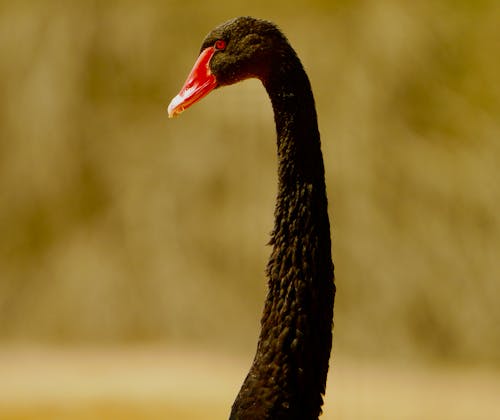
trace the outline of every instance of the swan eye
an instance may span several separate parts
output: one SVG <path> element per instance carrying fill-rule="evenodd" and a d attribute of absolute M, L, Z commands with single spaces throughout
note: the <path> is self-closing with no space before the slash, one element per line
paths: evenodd
<path fill-rule="evenodd" d="M 216 50 L 224 50 L 226 47 L 226 41 L 220 39 L 215 42 L 214 46 Z"/>

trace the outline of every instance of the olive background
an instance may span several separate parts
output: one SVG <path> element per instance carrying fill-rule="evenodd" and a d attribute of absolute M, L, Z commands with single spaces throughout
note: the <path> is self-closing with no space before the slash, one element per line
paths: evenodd
<path fill-rule="evenodd" d="M 271 106 L 262 85 L 256 79 L 216 90 L 177 118 L 168 120 L 166 109 L 171 98 L 177 94 L 197 57 L 203 37 L 216 25 L 234 16 L 250 15 L 274 21 L 284 31 L 306 68 L 315 94 L 325 162 L 337 289 L 332 366 L 342 368 L 342 359 L 372 363 L 481 368 L 498 372 L 500 360 L 500 177 L 500 4 L 496 1 L 296 1 L 208 2 L 192 1 L 43 1 L 0 2 L 0 342 L 6 348 L 131 348 L 138 346 L 190 349 L 209 355 L 230 355 L 252 360 L 266 288 L 265 267 L 270 250 L 266 244 L 272 229 L 276 181 L 275 131 Z"/>

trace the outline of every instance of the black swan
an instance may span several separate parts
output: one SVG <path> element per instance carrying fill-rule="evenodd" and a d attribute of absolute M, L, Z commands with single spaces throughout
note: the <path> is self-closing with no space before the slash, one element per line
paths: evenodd
<path fill-rule="evenodd" d="M 202 98 L 215 88 L 253 77 L 261 80 L 272 102 L 277 133 L 278 171 L 278 188 L 274 228 L 270 242 L 273 248 L 267 268 L 268 292 L 261 322 L 261 332 L 253 364 L 232 407 L 230 419 L 317 419 L 321 413 L 331 350 L 335 289 L 323 164 L 315 105 L 310 83 L 298 57 L 284 35 L 273 23 L 249 17 L 239 17 L 217 27 L 208 34 L 202 45 L 199 57 L 180 92 L 171 102 L 168 108 L 169 117 L 173 117 Z"/>

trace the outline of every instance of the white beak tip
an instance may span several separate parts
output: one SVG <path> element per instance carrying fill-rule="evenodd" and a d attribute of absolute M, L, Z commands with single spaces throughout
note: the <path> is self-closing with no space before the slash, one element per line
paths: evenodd
<path fill-rule="evenodd" d="M 183 98 L 179 95 L 177 95 L 177 96 L 173 98 L 168 107 L 168 118 L 172 118 L 176 116 L 184 111 L 184 109 L 181 104 L 183 102 Z"/>

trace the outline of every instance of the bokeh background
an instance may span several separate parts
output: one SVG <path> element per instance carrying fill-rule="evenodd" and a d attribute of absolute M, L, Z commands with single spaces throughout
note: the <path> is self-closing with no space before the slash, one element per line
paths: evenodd
<path fill-rule="evenodd" d="M 266 285 L 264 270 L 270 249 L 265 245 L 272 229 L 276 180 L 275 134 L 271 106 L 258 80 L 216 91 L 175 120 L 167 120 L 166 107 L 186 79 L 205 34 L 217 24 L 237 15 L 251 15 L 273 20 L 283 29 L 304 63 L 315 92 L 326 168 L 338 292 L 335 310 L 334 352 L 323 419 L 500 419 L 500 174 L 500 3 L 494 0 L 417 2 L 389 0 L 207 2 L 195 1 L 46 1 L 0 1 L 0 419 L 224 419 L 254 354 Z"/>

